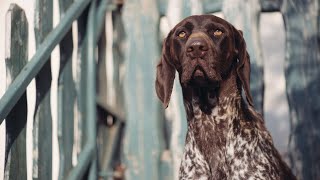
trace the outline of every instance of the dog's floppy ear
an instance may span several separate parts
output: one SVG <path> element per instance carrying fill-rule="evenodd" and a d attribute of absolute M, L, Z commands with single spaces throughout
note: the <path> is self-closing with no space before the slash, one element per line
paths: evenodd
<path fill-rule="evenodd" d="M 157 66 L 156 80 L 155 84 L 156 92 L 160 100 L 162 101 L 164 108 L 167 108 L 169 103 L 172 91 L 174 81 L 175 77 L 175 70 L 170 54 L 169 39 L 171 35 L 171 33 L 170 32 L 168 36 L 163 42 L 161 59 L 158 65 Z"/>
<path fill-rule="evenodd" d="M 237 74 L 242 84 L 243 89 L 244 89 L 247 101 L 250 106 L 253 106 L 253 102 L 251 93 L 250 92 L 250 58 L 248 53 L 246 49 L 246 45 L 245 40 L 244 40 L 242 31 L 238 30 L 234 28 L 236 52 L 238 53 L 237 58 L 238 58 L 237 69 Z"/>

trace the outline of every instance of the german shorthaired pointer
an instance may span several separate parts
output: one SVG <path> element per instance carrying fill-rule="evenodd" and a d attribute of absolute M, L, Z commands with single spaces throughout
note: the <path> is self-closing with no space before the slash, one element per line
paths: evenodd
<path fill-rule="evenodd" d="M 229 179 L 235 180 L 262 179 L 274 180 L 279 179 L 296 179 L 275 148 L 271 137 L 265 126 L 263 119 L 253 108 L 253 104 L 249 86 L 250 62 L 242 32 L 236 29 L 229 23 L 222 19 L 212 15 L 189 16 L 175 26 L 164 41 L 161 60 L 157 66 L 156 91 L 165 108 L 168 106 L 175 76 L 175 69 L 179 74 L 179 79 L 182 87 L 184 103 L 187 115 L 188 128 L 185 147 L 179 174 L 180 179 L 214 180 Z M 243 88 L 246 100 L 242 97 L 242 88 Z"/>

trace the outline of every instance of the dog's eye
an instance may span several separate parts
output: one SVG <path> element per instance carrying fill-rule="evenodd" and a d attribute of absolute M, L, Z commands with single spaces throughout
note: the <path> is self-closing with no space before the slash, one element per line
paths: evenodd
<path fill-rule="evenodd" d="M 177 35 L 181 38 L 184 38 L 186 36 L 186 32 L 182 31 Z"/>
<path fill-rule="evenodd" d="M 223 32 L 219 29 L 216 29 L 214 32 L 214 36 L 218 36 L 222 35 Z"/>

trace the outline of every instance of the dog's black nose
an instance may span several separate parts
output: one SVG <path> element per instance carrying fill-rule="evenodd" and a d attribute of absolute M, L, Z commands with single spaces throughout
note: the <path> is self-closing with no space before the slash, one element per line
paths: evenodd
<path fill-rule="evenodd" d="M 187 54 L 187 55 L 191 57 L 192 58 L 201 58 L 205 55 L 208 50 L 208 45 L 206 41 L 202 38 L 195 37 L 193 38 L 188 40 L 186 45 L 187 49 L 186 48 Z"/>

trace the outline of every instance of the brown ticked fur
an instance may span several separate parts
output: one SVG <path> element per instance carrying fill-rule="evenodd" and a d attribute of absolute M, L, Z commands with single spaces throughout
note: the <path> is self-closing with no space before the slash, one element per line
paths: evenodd
<path fill-rule="evenodd" d="M 289 168 L 281 158 L 274 146 L 270 135 L 265 126 L 262 118 L 254 109 L 249 85 L 250 79 L 250 59 L 246 49 L 246 45 L 241 32 L 236 29 L 227 21 L 212 15 L 203 15 L 199 16 L 191 16 L 183 20 L 172 29 L 163 44 L 162 57 L 157 67 L 156 92 L 166 109 L 169 103 L 176 71 L 178 71 L 183 93 L 184 104 L 186 109 L 188 125 L 185 148 L 181 163 L 179 179 L 271 179 L 295 179 Z M 245 91 L 246 102 L 242 96 L 242 89 Z"/>

